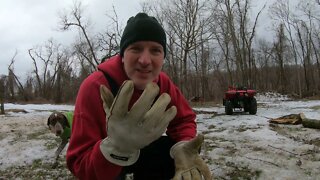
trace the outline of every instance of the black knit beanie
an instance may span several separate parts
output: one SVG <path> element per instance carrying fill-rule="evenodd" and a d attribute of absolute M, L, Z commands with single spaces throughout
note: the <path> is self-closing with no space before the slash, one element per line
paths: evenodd
<path fill-rule="evenodd" d="M 122 35 L 120 43 L 120 56 L 123 57 L 124 52 L 127 47 L 131 44 L 138 41 L 154 41 L 162 45 L 163 47 L 164 52 L 164 56 L 166 56 L 166 36 L 165 32 L 163 28 L 155 18 L 151 16 L 149 16 L 145 13 L 139 13 L 135 16 L 130 18 L 129 19 Z"/>

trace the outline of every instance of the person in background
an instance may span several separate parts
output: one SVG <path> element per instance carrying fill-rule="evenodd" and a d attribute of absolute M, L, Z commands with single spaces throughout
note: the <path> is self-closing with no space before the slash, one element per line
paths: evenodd
<path fill-rule="evenodd" d="M 79 179 L 108 179 L 112 180 L 123 179 L 130 173 L 134 179 L 162 180 L 169 179 L 212 179 L 212 175 L 208 167 L 199 155 L 200 147 L 204 140 L 203 134 L 197 135 L 196 116 L 181 92 L 165 73 L 161 71 L 166 54 L 166 35 L 164 29 L 155 18 L 144 13 L 139 13 L 129 19 L 122 35 L 120 45 L 120 53 L 108 59 L 98 66 L 98 70 L 87 77 L 82 83 L 77 96 L 71 137 L 67 152 L 67 165 L 70 171 Z"/>

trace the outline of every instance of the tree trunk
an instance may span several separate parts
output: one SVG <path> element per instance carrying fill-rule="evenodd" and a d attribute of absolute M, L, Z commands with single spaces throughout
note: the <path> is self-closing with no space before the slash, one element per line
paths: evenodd
<path fill-rule="evenodd" d="M 307 118 L 306 117 L 303 113 L 300 113 L 300 115 L 302 122 L 303 127 L 318 129 L 320 129 L 320 120 L 315 119 L 311 119 Z"/>
<path fill-rule="evenodd" d="M 2 100 L 1 103 L 1 109 L 0 114 L 5 114 L 4 109 L 4 104 Z"/>
<path fill-rule="evenodd" d="M 5 114 L 4 109 L 4 81 L 2 78 L 0 81 L 0 103 L 1 105 L 0 110 L 0 114 Z"/>
<path fill-rule="evenodd" d="M 308 118 L 304 119 L 303 118 L 302 123 L 303 127 L 309 128 L 320 129 L 320 120 L 314 119 L 306 119 Z"/>

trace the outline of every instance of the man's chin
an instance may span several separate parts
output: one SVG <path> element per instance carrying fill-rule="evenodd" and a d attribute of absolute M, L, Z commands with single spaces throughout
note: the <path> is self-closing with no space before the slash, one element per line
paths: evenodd
<path fill-rule="evenodd" d="M 149 82 L 153 82 L 151 81 L 143 80 L 145 81 L 138 80 L 140 81 L 134 81 L 135 88 L 139 90 L 144 90 L 146 86 Z"/>

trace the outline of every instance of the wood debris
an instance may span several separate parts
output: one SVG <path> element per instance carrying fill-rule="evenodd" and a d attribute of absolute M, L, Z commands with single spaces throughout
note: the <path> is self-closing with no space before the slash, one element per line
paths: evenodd
<path fill-rule="evenodd" d="M 269 122 L 271 123 L 280 124 L 284 124 L 295 125 L 302 124 L 303 126 L 304 127 L 318 129 L 320 129 L 320 120 L 316 119 L 305 118 L 307 117 L 303 114 L 305 113 L 300 113 L 298 114 L 293 114 L 282 116 L 278 118 L 270 119 Z"/>

